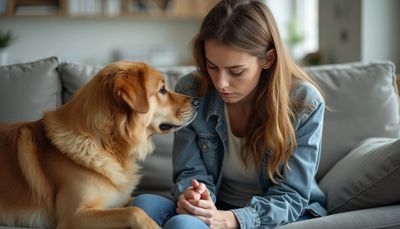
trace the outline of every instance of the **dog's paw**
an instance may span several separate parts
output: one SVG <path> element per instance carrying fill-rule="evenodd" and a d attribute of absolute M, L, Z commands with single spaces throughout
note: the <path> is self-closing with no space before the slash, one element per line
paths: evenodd
<path fill-rule="evenodd" d="M 161 227 L 151 218 L 141 209 L 136 207 L 131 207 L 132 210 L 133 208 L 134 215 L 133 220 L 131 228 L 136 229 L 160 229 Z"/>
<path fill-rule="evenodd" d="M 161 227 L 155 222 L 153 220 L 149 218 L 147 221 L 147 222 L 144 223 L 142 229 L 160 229 Z"/>

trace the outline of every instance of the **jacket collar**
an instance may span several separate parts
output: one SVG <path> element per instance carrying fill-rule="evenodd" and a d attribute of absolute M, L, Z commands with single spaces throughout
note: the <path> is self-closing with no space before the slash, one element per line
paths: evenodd
<path fill-rule="evenodd" d="M 217 116 L 218 120 L 219 119 L 224 116 L 224 103 L 217 91 L 214 89 L 207 93 L 210 93 L 209 96 L 208 110 L 206 118 L 207 122 L 211 116 Z"/>

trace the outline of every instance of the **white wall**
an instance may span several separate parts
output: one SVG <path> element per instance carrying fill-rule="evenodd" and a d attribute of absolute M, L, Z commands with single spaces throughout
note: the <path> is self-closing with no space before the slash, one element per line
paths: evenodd
<path fill-rule="evenodd" d="M 8 48 L 9 64 L 31 61 L 50 56 L 57 56 L 63 60 L 74 61 L 83 63 L 103 65 L 113 61 L 113 54 L 115 50 L 120 47 L 125 47 L 129 48 L 137 46 L 166 46 L 176 50 L 178 56 L 176 62 L 181 65 L 189 64 L 191 57 L 190 50 L 188 45 L 192 38 L 196 33 L 200 25 L 200 21 L 193 20 L 185 21 L 156 19 L 151 20 L 127 18 L 121 19 L 82 19 L 47 17 L 28 17 L 23 18 L 0 18 L 0 28 L 5 29 L 11 29 L 17 37 L 16 42 Z"/>
<path fill-rule="evenodd" d="M 361 45 L 360 41 L 361 37 L 361 0 L 319 0 L 319 47 L 322 54 L 322 63 L 340 63 L 360 60 Z"/>
<path fill-rule="evenodd" d="M 391 60 L 397 65 L 397 72 L 400 72 L 400 28 L 399 24 L 400 18 L 400 0 L 395 0 L 319 0 L 319 46 L 323 58 L 321 63 L 340 63 L 358 61 Z"/>
<path fill-rule="evenodd" d="M 388 59 L 394 61 L 398 69 L 397 72 L 399 72 L 400 64 L 400 0 L 382 0 L 378 1 L 374 0 L 363 0 L 362 29 L 363 33 L 361 59 L 367 61 L 381 59 Z"/>

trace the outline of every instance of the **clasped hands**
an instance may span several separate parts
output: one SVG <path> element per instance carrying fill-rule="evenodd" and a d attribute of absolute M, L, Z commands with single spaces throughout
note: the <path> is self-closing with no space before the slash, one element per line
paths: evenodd
<path fill-rule="evenodd" d="M 185 189 L 183 193 L 179 197 L 177 204 L 176 212 L 179 214 L 190 214 L 196 217 L 208 225 L 211 229 L 222 228 L 239 228 L 239 224 L 235 216 L 232 211 L 226 211 L 218 210 L 215 205 L 211 198 L 210 193 L 206 186 L 202 183 L 199 183 L 196 179 L 192 179 L 192 186 Z"/>

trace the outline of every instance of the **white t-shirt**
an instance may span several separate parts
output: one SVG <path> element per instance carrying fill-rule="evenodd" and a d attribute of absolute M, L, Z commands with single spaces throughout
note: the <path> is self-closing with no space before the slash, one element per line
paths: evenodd
<path fill-rule="evenodd" d="M 235 136 L 232 132 L 230 125 L 228 110 L 225 104 L 224 109 L 225 117 L 227 122 L 228 144 L 229 144 L 227 153 L 224 157 L 222 172 L 222 182 L 218 194 L 218 198 L 224 202 L 239 207 L 244 207 L 253 196 L 262 194 L 262 192 L 258 185 L 258 172 L 256 166 L 252 160 L 248 160 L 247 169 L 241 158 L 240 152 L 242 139 Z"/>

